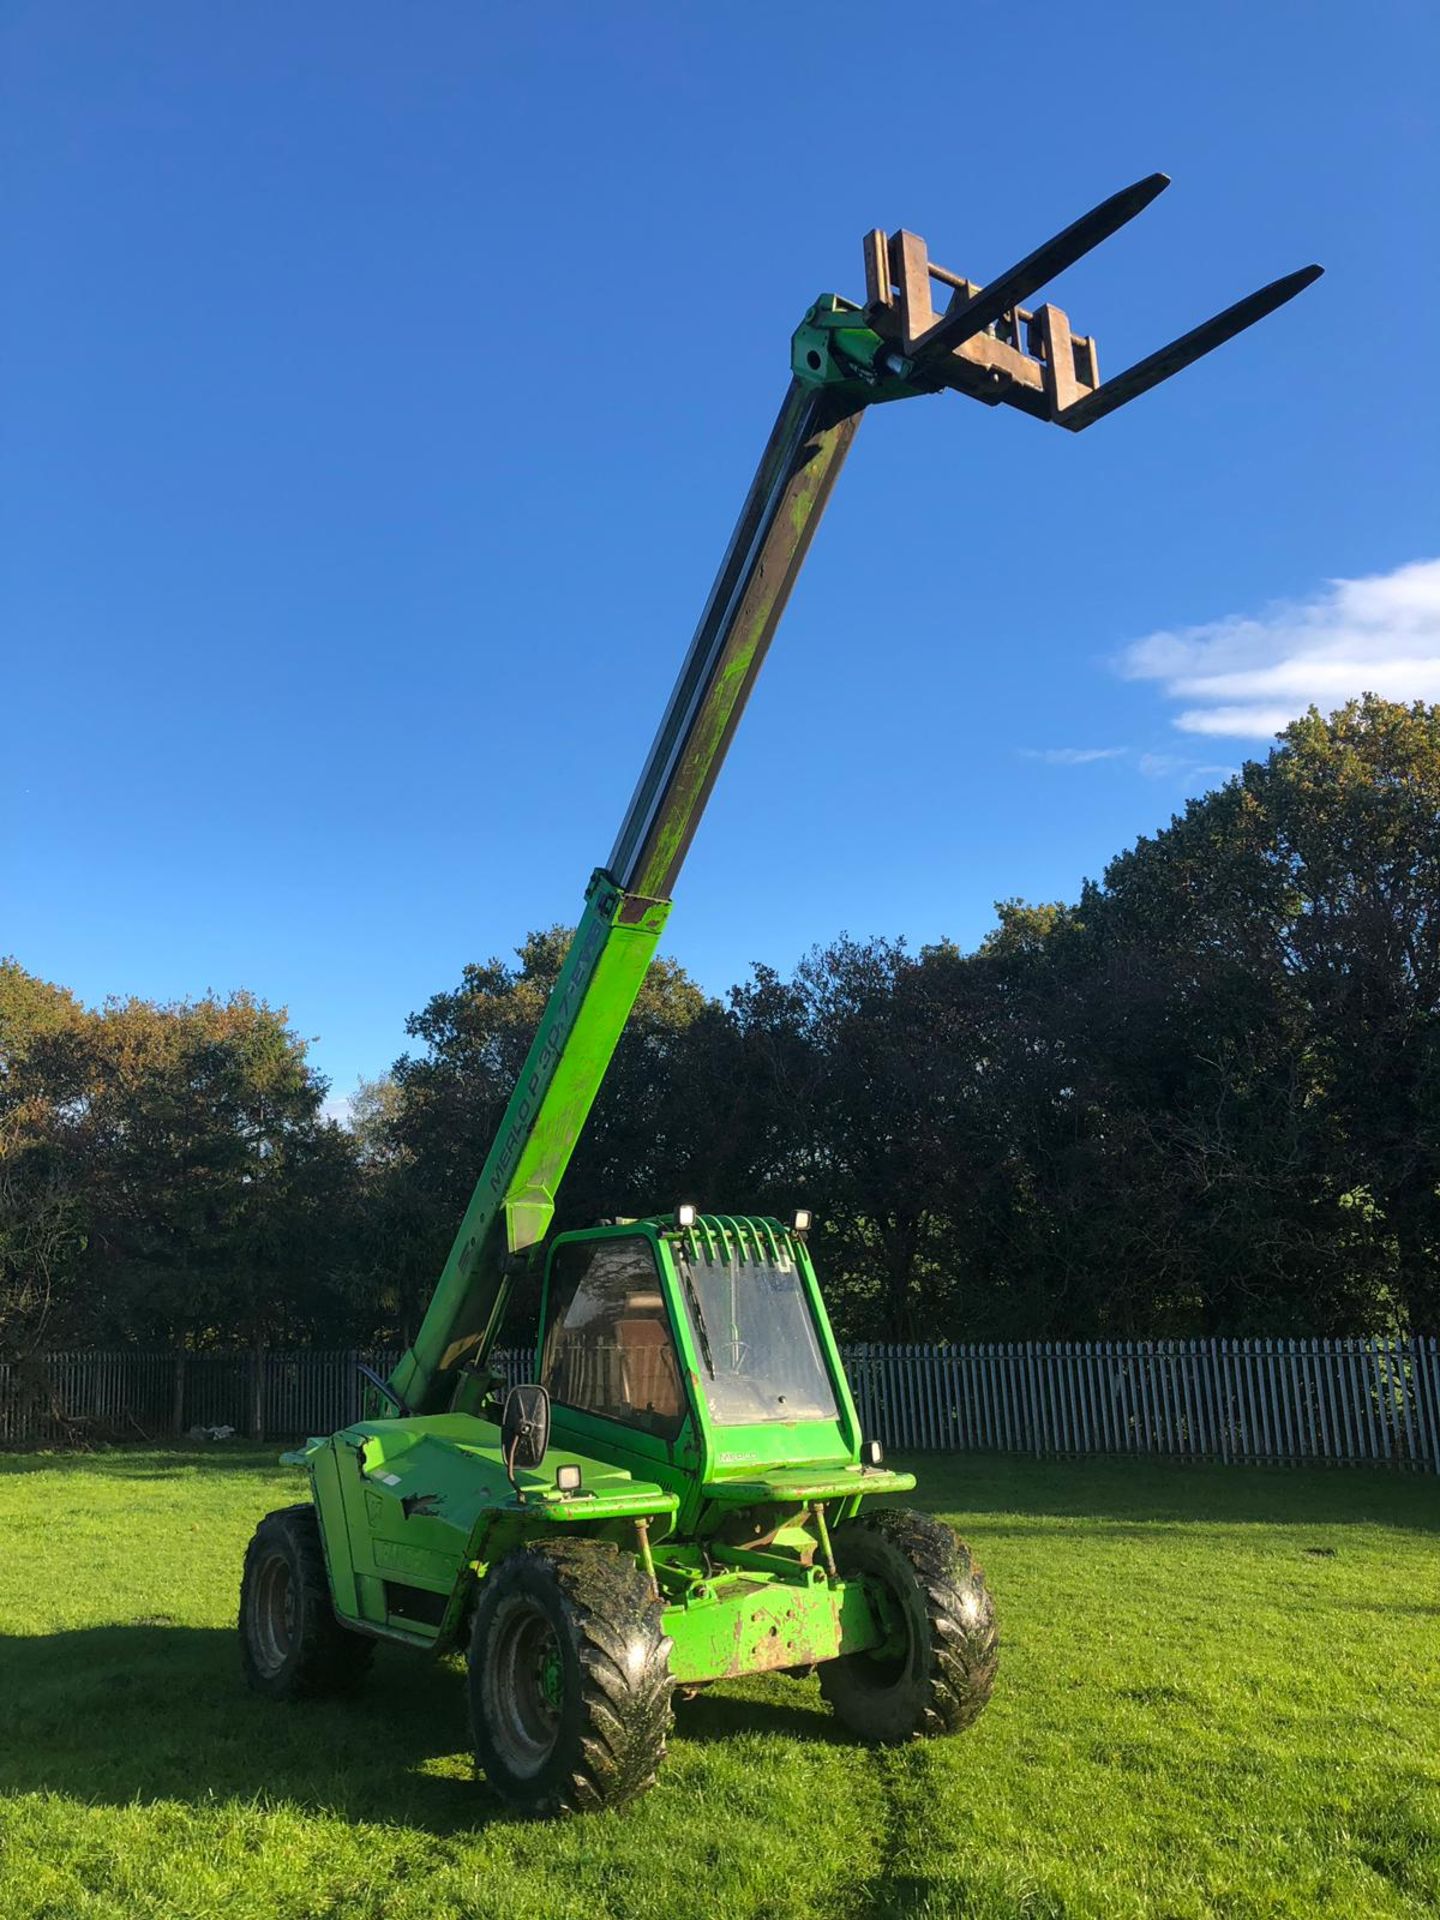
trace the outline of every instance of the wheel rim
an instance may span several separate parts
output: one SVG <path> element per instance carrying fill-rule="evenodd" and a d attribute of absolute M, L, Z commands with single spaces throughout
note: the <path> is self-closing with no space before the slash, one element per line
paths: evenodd
<path fill-rule="evenodd" d="M 491 1670 L 490 1736 L 506 1766 L 516 1775 L 532 1775 L 540 1770 L 553 1753 L 559 1736 L 564 1694 L 563 1665 L 559 1640 L 552 1622 L 541 1609 L 517 1599 L 495 1623 Z"/>
<path fill-rule="evenodd" d="M 274 1675 L 284 1666 L 294 1645 L 297 1625 L 297 1596 L 289 1562 L 284 1555 L 277 1552 L 271 1554 L 261 1566 L 256 1580 L 250 1622 L 251 1644 L 258 1667 L 267 1675 Z"/>
<path fill-rule="evenodd" d="M 890 1639 L 887 1645 L 852 1656 L 854 1673 L 868 1689 L 879 1692 L 893 1688 L 905 1678 L 914 1648 L 914 1630 L 902 1597 L 889 1582 L 872 1573 L 863 1578 L 873 1606 L 877 1606 L 882 1622 L 890 1627 Z"/>

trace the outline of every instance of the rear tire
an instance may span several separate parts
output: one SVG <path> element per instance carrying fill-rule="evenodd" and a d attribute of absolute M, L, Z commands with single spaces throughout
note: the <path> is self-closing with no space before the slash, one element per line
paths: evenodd
<path fill-rule="evenodd" d="M 335 1615 L 315 1509 L 307 1503 L 274 1512 L 262 1520 L 247 1550 L 240 1594 L 239 1624 L 242 1664 L 249 1686 L 268 1698 L 286 1700 L 332 1696 L 350 1692 L 359 1684 L 373 1659 L 375 1640 L 344 1627 Z"/>
<path fill-rule="evenodd" d="M 474 1614 L 469 1661 L 469 1691 L 477 1763 L 500 1798 L 516 1812 L 542 1817 L 591 1811 L 632 1800 L 653 1785 L 673 1720 L 668 1638 L 649 1582 L 631 1557 L 603 1540 L 568 1540 L 535 1544 L 505 1557 L 482 1581 Z"/>
<path fill-rule="evenodd" d="M 980 1566 L 953 1530 L 927 1515 L 900 1509 L 879 1509 L 834 1529 L 833 1552 L 842 1578 L 864 1577 L 879 1586 L 904 1625 L 904 1653 L 859 1652 L 820 1665 L 821 1692 L 848 1730 L 869 1743 L 890 1744 L 957 1733 L 976 1720 L 991 1695 L 1000 1652 L 993 1603 Z"/>

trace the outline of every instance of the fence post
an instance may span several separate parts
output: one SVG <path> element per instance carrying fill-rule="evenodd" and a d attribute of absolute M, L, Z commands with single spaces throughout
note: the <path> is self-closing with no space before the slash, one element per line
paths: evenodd
<path fill-rule="evenodd" d="M 184 1418 L 186 1351 L 178 1347 L 174 1354 L 171 1428 L 174 1437 L 181 1437 L 184 1432 Z"/>
<path fill-rule="evenodd" d="M 265 1382 L 266 1351 L 263 1336 L 257 1334 L 252 1352 L 250 1437 L 257 1442 L 264 1440 Z"/>

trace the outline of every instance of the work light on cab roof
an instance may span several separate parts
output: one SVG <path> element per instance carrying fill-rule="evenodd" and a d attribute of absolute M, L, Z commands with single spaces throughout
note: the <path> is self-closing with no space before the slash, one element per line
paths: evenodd
<path fill-rule="evenodd" d="M 666 1214 L 549 1236 L 559 1186 L 666 922 L 674 883 L 777 624 L 866 407 L 949 390 L 1080 432 L 1289 300 L 1321 270 L 1292 273 L 1104 383 L 1096 343 L 1053 304 L 1025 305 L 1054 276 L 1139 212 L 1169 183 L 1155 173 L 1109 200 L 983 286 L 934 263 L 917 234 L 874 230 L 864 239 L 865 302 L 825 294 L 808 309 L 792 340 L 791 383 L 611 853 L 591 877 L 583 913 L 416 1338 L 386 1381 L 369 1373 L 360 1417 L 286 1458 L 308 1469 L 312 1501 L 263 1520 L 246 1555 L 239 1620 L 245 1672 L 260 1694 L 287 1699 L 346 1691 L 359 1681 L 378 1641 L 466 1654 L 475 1755 L 495 1795 L 522 1813 L 582 1812 L 631 1799 L 653 1783 L 672 1722 L 672 1698 L 745 1673 L 819 1674 L 820 1691 L 851 1735 L 882 1744 L 960 1732 L 984 1709 L 999 1657 L 993 1603 L 978 1562 L 945 1524 L 880 1500 L 911 1490 L 913 1474 L 886 1469 L 879 1439 L 863 1434 L 808 1250 L 809 1209 L 779 1219 L 708 1212 L 688 1201 Z M 541 1308 L 532 1379 L 510 1389 L 492 1362 L 515 1280 L 538 1278 Z"/>

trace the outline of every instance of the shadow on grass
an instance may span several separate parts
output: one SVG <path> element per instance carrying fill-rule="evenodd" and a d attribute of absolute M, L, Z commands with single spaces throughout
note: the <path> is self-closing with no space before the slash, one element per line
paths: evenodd
<path fill-rule="evenodd" d="M 766 1734 L 812 1743 L 855 1746 L 855 1742 L 833 1718 L 812 1682 L 797 1681 L 783 1675 L 753 1676 L 743 1683 L 748 1690 L 741 1696 L 706 1688 L 691 1700 L 676 1695 L 676 1737 L 702 1744 L 727 1741 L 741 1735 Z"/>
<path fill-rule="evenodd" d="M 234 1630 L 179 1626 L 158 1615 L 126 1623 L 40 1636 L 0 1636 L 0 1701 L 5 1702 L 6 1738 L 0 1750 L 0 1794 L 47 1791 L 89 1804 L 241 1802 L 293 1806 L 346 1821 L 415 1827 L 442 1836 L 515 1821 L 473 1772 L 463 1676 L 457 1668 L 382 1645 L 365 1684 L 349 1699 L 288 1705 L 259 1700 L 242 1683 Z M 755 1732 L 809 1740 L 840 1738 L 815 1695 L 809 1707 L 784 1695 L 795 1683 L 777 1679 L 747 1683 L 777 1690 L 774 1698 L 737 1698 L 709 1691 L 677 1706 L 677 1738 L 706 1743 Z"/>
<path fill-rule="evenodd" d="M 384 1647 L 363 1687 L 350 1699 L 285 1705 L 259 1700 L 243 1685 L 234 1630 L 183 1627 L 154 1616 L 131 1623 L 32 1637 L 0 1637 L 0 1698 L 7 1702 L 7 1739 L 0 1754 L 0 1792 L 48 1791 L 92 1803 L 243 1801 L 292 1804 L 352 1821 L 414 1825 L 445 1835 L 508 1818 L 471 1769 L 462 1677 L 452 1670 Z"/>

